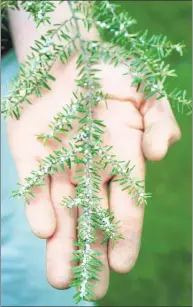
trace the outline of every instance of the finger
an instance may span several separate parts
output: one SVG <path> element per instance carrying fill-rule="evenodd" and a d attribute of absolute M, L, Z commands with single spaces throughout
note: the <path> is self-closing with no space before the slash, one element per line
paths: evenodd
<path fill-rule="evenodd" d="M 40 187 L 33 187 L 32 191 L 35 197 L 30 199 L 30 204 L 25 204 L 25 209 L 27 218 L 30 226 L 33 233 L 40 238 L 48 238 L 54 233 L 56 225 L 55 213 L 54 212 L 50 197 L 50 178 L 47 176 L 45 179 L 44 185 Z M 21 161 L 21 165 L 18 165 L 19 175 L 20 177 L 20 181 L 23 185 L 25 182 L 25 178 L 29 175 L 31 171 L 37 167 L 37 162 L 35 158 L 27 161 Z"/>
<path fill-rule="evenodd" d="M 111 269 L 119 273 L 125 273 L 129 272 L 135 263 L 137 259 L 139 252 L 142 228 L 144 212 L 144 205 L 136 206 L 136 203 L 126 191 L 122 191 L 122 186 L 120 186 L 119 182 L 110 182 L 110 208 L 114 215 L 116 221 L 120 221 L 120 226 L 118 233 L 125 239 L 116 241 L 113 248 L 111 242 L 109 242 L 108 250 L 109 264 Z M 130 133 L 127 133 L 127 141 L 129 146 L 123 144 L 123 138 L 120 138 L 120 142 L 116 143 L 117 149 L 116 153 L 120 160 L 132 160 L 132 165 L 136 165 L 131 174 L 133 179 L 144 180 L 145 176 L 145 162 L 140 148 L 142 136 L 142 132 L 138 131 L 130 131 Z"/>
<path fill-rule="evenodd" d="M 120 235 L 125 239 L 121 240 L 118 240 L 115 244 L 113 248 L 110 241 L 109 243 L 109 263 L 112 270 L 119 273 L 126 273 L 130 271 L 134 265 L 137 259 L 139 251 L 142 228 L 144 210 L 143 206 L 138 206 L 132 201 L 127 192 L 121 190 L 120 185 L 116 182 L 112 182 L 110 185 L 111 200 L 110 203 L 111 209 L 115 216 L 117 221 L 120 221 L 120 227 L 119 231 Z"/>
<path fill-rule="evenodd" d="M 179 140 L 181 136 L 181 132 L 173 114 L 171 107 L 167 99 L 163 98 L 159 100 L 155 100 L 152 96 L 150 99 L 145 102 L 141 109 L 141 112 L 144 117 L 144 135 L 143 139 L 142 144 L 143 151 L 146 158 L 151 161 L 157 161 L 162 159 L 166 154 L 170 145 L 171 145 Z"/>
<path fill-rule="evenodd" d="M 46 260 L 47 266 L 47 278 L 50 284 L 55 288 L 59 289 L 63 289 L 68 288 L 71 280 L 71 273 L 72 264 L 71 260 L 75 249 L 73 242 L 76 238 L 76 227 L 77 211 L 78 210 L 74 209 L 70 212 L 68 208 L 65 208 L 60 205 L 60 203 L 63 197 L 67 197 L 69 196 L 74 197 L 74 186 L 62 175 L 59 173 L 51 178 L 51 197 L 55 212 L 56 216 L 56 230 L 52 237 L 47 240 Z"/>
<path fill-rule="evenodd" d="M 93 288 L 95 301 L 96 300 L 98 300 L 104 297 L 108 289 L 109 281 L 109 268 L 107 252 L 107 245 L 106 243 L 101 245 L 103 238 L 102 232 L 98 229 L 96 232 L 97 239 L 95 243 L 90 247 L 93 249 L 102 253 L 98 258 L 103 264 L 103 265 L 100 272 L 98 272 L 98 277 L 99 281 L 93 281 L 93 282 L 96 286 L 97 287 Z M 108 208 L 107 189 L 106 185 L 101 185 L 100 190 L 100 194 L 99 192 L 98 197 L 102 198 L 101 202 L 100 203 L 101 208 L 107 209 Z M 79 215 L 83 214 L 82 213 L 80 209 L 79 211 Z"/>

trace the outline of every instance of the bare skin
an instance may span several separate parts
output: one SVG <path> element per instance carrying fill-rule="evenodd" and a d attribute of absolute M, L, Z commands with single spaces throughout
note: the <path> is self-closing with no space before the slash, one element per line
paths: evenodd
<path fill-rule="evenodd" d="M 135 88 L 130 86 L 132 80 L 132 76 L 123 76 L 124 65 L 115 68 L 107 64 L 99 63 L 100 70 L 101 85 L 104 92 L 109 94 L 108 107 L 102 102 L 93 110 L 93 117 L 104 120 L 107 127 L 104 138 L 104 144 L 113 145 L 113 150 L 119 160 L 132 160 L 132 165 L 136 166 L 133 172 L 133 176 L 140 180 L 144 180 L 146 159 L 152 161 L 158 161 L 165 156 L 170 145 L 180 139 L 180 130 L 177 124 L 168 101 L 164 99 L 156 101 L 154 96 L 145 102 L 143 95 L 137 92 Z M 75 247 L 72 242 L 72 238 L 76 238 L 77 217 L 81 213 L 76 210 L 70 215 L 68 209 L 62 208 L 59 204 L 63 196 L 75 196 L 75 187 L 77 183 L 74 179 L 76 168 L 66 172 L 48 177 L 45 186 L 34 189 L 35 199 L 30 200 L 30 205 L 25 206 L 26 214 L 31 228 L 35 235 L 47 240 L 46 258 L 47 276 L 49 283 L 54 287 L 60 289 L 68 288 L 71 277 L 71 269 L 72 265 L 70 261 Z M 73 57 L 65 67 L 59 64 L 52 72 L 57 81 L 53 83 L 51 92 L 45 92 L 41 98 L 34 99 L 33 106 L 27 105 L 24 109 L 20 120 L 10 119 L 7 124 L 7 130 L 10 148 L 16 164 L 21 182 L 27 177 L 32 169 L 36 168 L 37 163 L 49 153 L 60 145 L 56 142 L 49 142 L 45 148 L 35 135 L 48 132 L 48 125 L 53 116 L 61 109 L 62 105 L 70 103 L 72 92 L 75 88 L 74 80 L 76 75 L 75 61 L 77 57 Z M 120 232 L 126 240 L 117 241 L 113 250 L 110 243 L 104 246 L 100 245 L 101 234 L 95 248 L 103 252 L 104 267 L 100 275 L 100 281 L 95 291 L 96 299 L 102 298 L 108 289 L 109 277 L 109 270 L 111 269 L 119 273 L 128 273 L 135 263 L 139 252 L 144 212 L 144 206 L 137 207 L 126 192 L 122 192 L 117 182 L 112 182 L 107 169 L 101 173 L 102 178 L 101 185 L 101 196 L 103 200 L 101 204 L 104 208 L 110 208 L 114 213 L 116 219 L 121 221 L 121 226 Z M 25 55 L 26 45 L 22 48 L 18 46 L 17 53 L 20 60 Z M 62 139 L 64 146 L 68 146 L 69 135 L 65 135 Z M 110 183 L 110 198 L 107 197 L 107 183 Z M 12 18 L 12 24 L 18 17 L 18 11 Z"/>

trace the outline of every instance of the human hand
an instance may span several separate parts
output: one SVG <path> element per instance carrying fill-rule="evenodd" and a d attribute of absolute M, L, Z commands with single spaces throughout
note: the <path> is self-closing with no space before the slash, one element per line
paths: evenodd
<path fill-rule="evenodd" d="M 169 104 L 165 99 L 155 101 L 153 97 L 145 102 L 141 93 L 136 92 L 135 87 L 130 87 L 131 77 L 122 75 L 123 66 L 115 68 L 107 64 L 100 64 L 102 70 L 101 75 L 102 90 L 109 95 L 108 110 L 102 101 L 93 111 L 93 118 L 103 120 L 107 127 L 104 137 L 104 144 L 113 145 L 113 153 L 121 160 L 132 160 L 132 165 L 136 166 L 132 173 L 139 180 L 145 180 L 145 159 L 156 161 L 162 159 L 165 155 L 169 146 L 180 138 L 180 130 L 175 120 Z M 71 240 L 76 238 L 76 223 L 79 212 L 73 210 L 70 216 L 68 209 L 59 206 L 63 196 L 74 196 L 75 191 L 74 186 L 78 183 L 73 179 L 76 170 L 72 169 L 47 178 L 45 186 L 34 189 L 35 199 L 30 199 L 30 205 L 25 206 L 27 216 L 31 229 L 38 237 L 47 239 L 47 249 L 46 253 L 47 265 L 47 274 L 48 280 L 52 286 L 61 289 L 67 288 L 71 279 L 71 269 L 72 265 L 70 261 L 75 247 Z M 57 80 L 52 87 L 52 91 L 35 100 L 32 106 L 25 106 L 20 121 L 12 119 L 8 121 L 8 135 L 10 147 L 17 167 L 21 183 L 36 166 L 39 161 L 54 149 L 57 150 L 61 144 L 50 142 L 44 147 L 41 142 L 37 140 L 36 135 L 48 131 L 48 125 L 52 118 L 62 107 L 66 103 L 70 103 L 71 94 L 75 86 L 74 80 L 76 75 L 75 64 L 75 59 L 72 59 L 64 69 L 59 66 L 55 72 Z M 101 172 L 101 196 L 103 200 L 101 204 L 104 208 L 110 207 L 114 214 L 116 219 L 121 221 L 120 232 L 125 239 L 116 242 L 113 250 L 111 244 L 100 246 L 101 234 L 98 234 L 98 240 L 95 248 L 103 252 L 104 267 L 99 277 L 100 281 L 95 291 L 97 299 L 103 297 L 107 290 L 109 277 L 109 268 L 120 273 L 128 273 L 136 261 L 139 249 L 144 211 L 144 206 L 137 207 L 126 192 L 122 192 L 118 182 L 111 182 L 112 177 L 108 175 L 110 168 Z M 64 146 L 68 146 L 68 135 L 62 138 Z M 110 182 L 110 198 L 107 197 L 107 182 Z"/>

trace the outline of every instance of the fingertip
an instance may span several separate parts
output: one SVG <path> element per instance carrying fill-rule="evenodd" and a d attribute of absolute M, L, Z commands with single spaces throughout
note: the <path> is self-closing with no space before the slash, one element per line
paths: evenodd
<path fill-rule="evenodd" d="M 129 265 L 123 266 L 122 264 L 118 264 L 117 262 L 112 261 L 110 264 L 110 266 L 111 270 L 115 272 L 116 273 L 121 274 L 125 275 L 123 274 L 127 274 L 131 271 L 135 264 L 135 262 Z"/>
<path fill-rule="evenodd" d="M 138 253 L 131 255 L 131 253 L 126 251 L 126 249 L 124 254 L 120 253 L 120 250 L 116 249 L 117 250 L 113 250 L 110 246 L 109 249 L 109 265 L 111 269 L 112 270 L 117 273 L 122 274 L 126 274 L 130 272 L 132 270 L 136 263 L 138 258 Z"/>
<path fill-rule="evenodd" d="M 107 283 L 102 286 L 104 287 L 96 287 L 94 291 L 95 293 L 95 300 L 97 301 L 103 298 L 106 294 L 108 290 L 109 284 L 110 283 Z"/>
<path fill-rule="evenodd" d="M 144 155 L 149 161 L 159 161 L 165 157 L 170 146 L 180 140 L 181 136 L 181 131 L 177 123 L 174 118 L 168 116 L 164 116 L 163 118 L 156 121 L 149 125 L 146 124 L 145 132 L 144 133 L 142 143 L 142 147 Z"/>
<path fill-rule="evenodd" d="M 182 137 L 182 133 L 181 130 L 177 124 L 175 127 L 175 131 L 170 139 L 169 143 L 170 145 L 176 142 L 180 141 L 181 137 Z"/>
<path fill-rule="evenodd" d="M 56 224 L 52 221 L 52 222 L 45 223 L 45 225 L 30 225 L 31 229 L 35 236 L 36 235 L 38 238 L 43 239 L 47 239 L 51 237 L 54 233 L 56 228 Z"/>
<path fill-rule="evenodd" d="M 52 274 L 54 275 L 48 274 L 47 275 L 47 279 L 49 284 L 54 288 L 58 290 L 64 290 L 69 288 L 70 286 L 71 278 L 66 276 L 64 279 L 63 276 L 59 274 L 60 275 Z"/>
<path fill-rule="evenodd" d="M 42 200 L 42 202 L 38 200 L 39 201 L 35 200 L 26 208 L 26 213 L 29 224 L 32 231 L 37 237 L 42 239 L 46 239 L 50 237 L 54 234 L 56 227 L 56 220 L 53 208 L 51 202 L 48 200 Z"/>
<path fill-rule="evenodd" d="M 62 242 L 60 237 L 55 237 L 55 234 L 53 237 L 48 239 L 47 242 L 46 263 L 46 265 L 47 279 L 49 283 L 53 288 L 61 290 L 68 289 L 70 286 L 71 281 L 72 283 L 72 265 L 70 261 L 72 256 L 72 252 L 69 251 L 69 248 L 66 243 L 68 242 Z M 70 250 L 72 247 L 71 245 Z"/>
<path fill-rule="evenodd" d="M 169 145 L 169 140 L 167 139 L 163 139 L 163 137 L 161 137 L 157 136 L 156 138 L 144 135 L 142 143 L 143 152 L 145 157 L 150 161 L 155 162 L 155 161 L 159 161 L 164 158 L 167 153 Z"/>

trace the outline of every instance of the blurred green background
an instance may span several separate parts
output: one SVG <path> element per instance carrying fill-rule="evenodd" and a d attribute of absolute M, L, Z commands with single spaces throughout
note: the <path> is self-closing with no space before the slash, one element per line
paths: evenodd
<path fill-rule="evenodd" d="M 191 171 L 191 143 L 192 137 L 191 116 L 184 115 L 180 114 L 174 109 L 175 114 L 182 131 L 182 137 L 181 141 L 173 146 L 165 158 L 160 163 L 148 163 L 147 168 L 146 186 L 148 192 L 152 192 L 152 198 L 149 202 L 146 210 L 140 255 L 135 266 L 129 274 L 125 275 L 120 275 L 115 273 L 111 273 L 109 293 L 102 300 L 97 303 L 101 306 L 191 306 L 191 258 Z M 171 91 L 175 86 L 185 90 L 186 88 L 191 98 L 191 56 L 192 52 L 191 48 L 192 44 L 191 39 L 191 2 L 185 1 L 118 1 L 121 5 L 123 9 L 128 11 L 139 23 L 135 27 L 140 30 L 149 29 L 149 34 L 166 34 L 170 40 L 175 43 L 183 41 L 187 47 L 183 57 L 174 55 L 170 57 L 170 63 L 176 70 L 179 77 L 171 79 L 170 84 Z"/>

